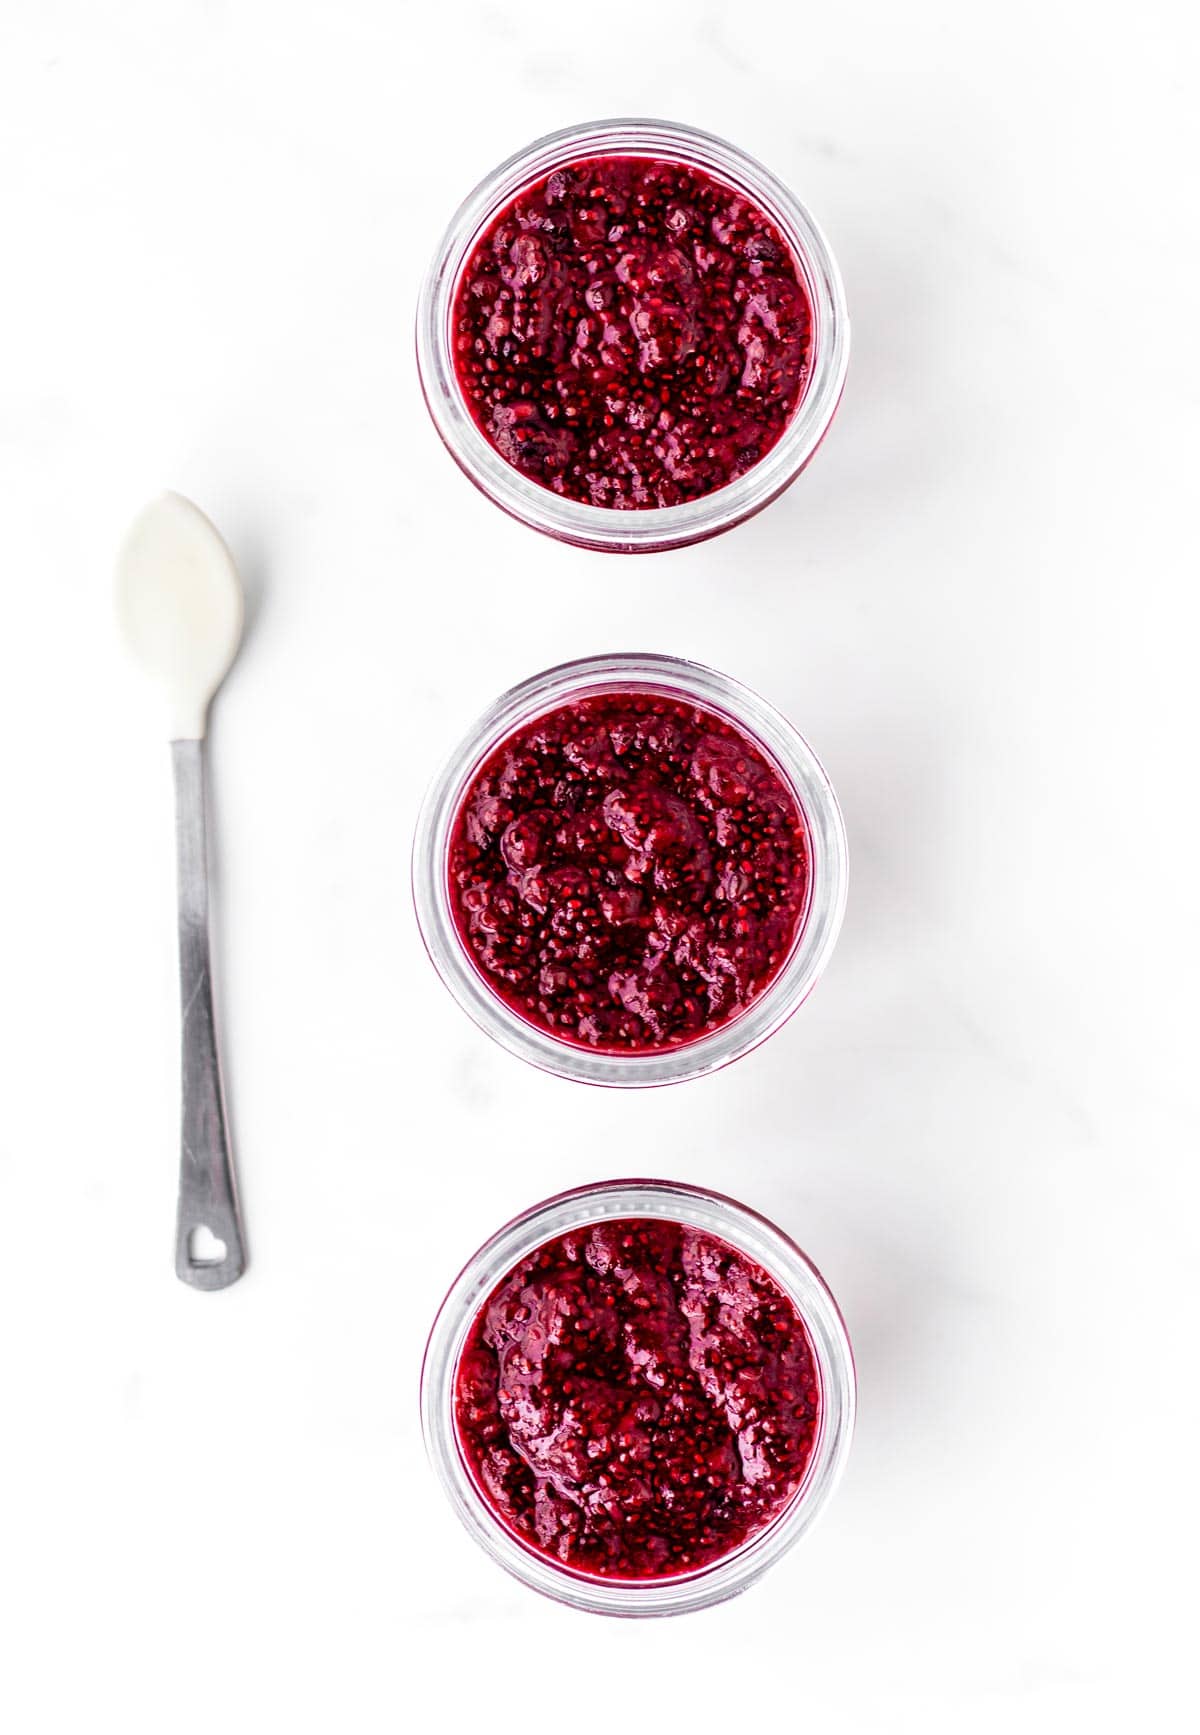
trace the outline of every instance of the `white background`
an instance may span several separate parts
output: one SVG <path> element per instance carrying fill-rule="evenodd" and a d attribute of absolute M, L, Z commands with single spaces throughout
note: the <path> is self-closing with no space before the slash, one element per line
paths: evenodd
<path fill-rule="evenodd" d="M 1197 287 L 1194 27 L 1189 6 L 893 4 L 491 3 L 8 0 L 0 16 L 0 395 L 2 914 L 0 1716 L 13 1735 L 56 1730 L 773 1730 L 971 1734 L 1189 1726 L 1196 1459 L 1195 802 Z M 543 1604 L 496 1570 L 460 1531 L 426 1467 L 415 1414 L 419 1358 L 436 1303 L 465 1256 L 512 1212 L 562 1186 L 633 1170 L 716 1184 L 770 1213 L 811 1251 L 843 1304 L 860 1361 L 861 1424 L 848 1476 L 822 1525 L 741 1602 L 671 1623 L 608 1623 Z M 411 915 L 406 863 L 417 802 L 442 753 L 501 688 L 559 658 L 621 647 L 708 659 L 774 699 L 823 756 L 845 806 L 853 854 L 850 910 L 835 961 L 806 1009 L 768 1046 L 716 1078 L 656 1094 L 595 1093 L 530 1072 L 479 1036 L 431 975 Z M 708 126 L 762 158 L 814 209 L 843 265 L 855 333 L 849 387 L 829 440 L 795 489 L 757 520 L 704 547 L 635 562 L 571 551 L 506 520 L 462 480 L 428 425 L 412 363 L 413 306 L 426 259 L 457 200 L 500 158 L 554 125 L 632 111 Z M 163 485 L 191 493 L 225 530 L 250 593 L 250 631 L 212 721 L 216 919 L 227 1076 L 253 1266 L 230 1292 L 196 1295 L 173 1278 L 177 1044 L 171 791 L 159 709 L 114 645 L 110 564 L 126 520 Z"/>

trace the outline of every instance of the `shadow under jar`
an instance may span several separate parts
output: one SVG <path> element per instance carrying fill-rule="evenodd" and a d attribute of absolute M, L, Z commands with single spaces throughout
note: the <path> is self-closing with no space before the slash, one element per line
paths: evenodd
<path fill-rule="evenodd" d="M 495 169 L 464 202 L 450 224 L 423 284 L 417 315 L 417 366 L 437 431 L 464 472 L 500 507 L 532 527 L 580 546 L 629 553 L 680 547 L 726 530 L 765 506 L 796 478 L 823 439 L 840 399 L 848 361 L 849 327 L 840 275 L 827 243 L 806 209 L 767 169 L 725 141 L 683 125 L 647 120 L 616 120 L 571 127 L 540 140 Z"/>
<path fill-rule="evenodd" d="M 582 1610 L 628 1616 L 677 1614 L 723 1601 L 747 1588 L 803 1534 L 831 1496 L 849 1452 L 855 1405 L 854 1363 L 841 1314 L 818 1272 L 788 1236 L 748 1207 L 706 1190 L 668 1182 L 630 1180 L 596 1184 L 559 1195 L 524 1213 L 491 1238 L 468 1263 L 443 1302 L 429 1338 L 420 1384 L 423 1431 L 432 1465 L 462 1522 L 490 1556 L 526 1585 Z"/>
<path fill-rule="evenodd" d="M 583 659 L 539 674 L 502 696 L 465 738 L 426 794 L 414 841 L 413 880 L 417 918 L 427 950 L 445 985 L 479 1026 L 511 1052 L 552 1073 L 589 1083 L 630 1087 L 674 1083 L 712 1071 L 748 1052 L 781 1026 L 814 986 L 836 942 L 848 886 L 844 824 L 830 782 L 809 746 L 777 711 L 740 683 L 701 665 L 666 656 L 633 653 Z"/>

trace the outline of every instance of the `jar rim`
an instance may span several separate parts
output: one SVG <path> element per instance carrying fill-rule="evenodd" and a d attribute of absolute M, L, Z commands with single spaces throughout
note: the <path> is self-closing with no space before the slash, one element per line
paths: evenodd
<path fill-rule="evenodd" d="M 423 943 L 442 982 L 477 1025 L 508 1051 L 551 1074 L 589 1084 L 634 1088 L 678 1083 L 710 1073 L 750 1052 L 782 1026 L 810 994 L 831 955 L 843 919 L 848 887 L 848 850 L 843 818 L 829 778 L 811 747 L 784 716 L 751 689 L 706 665 L 658 653 L 617 653 L 574 660 L 543 671 L 505 692 L 479 719 L 454 750 L 427 790 L 414 835 L 412 870 L 414 906 Z M 450 904 L 447 859 L 455 819 L 471 777 L 491 751 L 518 728 L 566 702 L 601 692 L 652 691 L 688 700 L 729 719 L 763 751 L 790 787 L 803 816 L 808 841 L 809 903 L 788 958 L 771 981 L 738 1016 L 694 1040 L 665 1049 L 632 1053 L 597 1050 L 567 1042 L 521 1017 L 482 976 L 462 943 Z"/>
<path fill-rule="evenodd" d="M 825 1508 L 845 1467 L 854 1426 L 856 1390 L 853 1356 L 844 1321 L 829 1288 L 811 1260 L 785 1232 L 755 1210 L 718 1192 L 680 1182 L 630 1179 L 594 1183 L 565 1191 L 528 1209 L 493 1234 L 463 1267 L 440 1307 L 428 1339 L 421 1375 L 420 1401 L 423 1435 L 431 1464 L 461 1522 L 492 1559 L 532 1589 L 582 1611 L 637 1617 L 682 1613 L 721 1602 L 746 1590 L 800 1538 Z M 479 1309 L 503 1278 L 536 1248 L 576 1227 L 615 1218 L 652 1218 L 685 1224 L 722 1238 L 764 1270 L 792 1300 L 808 1332 L 818 1370 L 820 1397 L 817 1433 L 801 1485 L 780 1514 L 727 1555 L 693 1572 L 655 1580 L 609 1580 L 567 1569 L 520 1541 L 484 1501 L 463 1458 L 454 1418 L 454 1392 L 460 1354 Z"/>
<path fill-rule="evenodd" d="M 464 473 L 498 506 L 527 525 L 578 546 L 627 553 L 659 551 L 704 540 L 741 522 L 775 500 L 808 463 L 832 421 L 844 384 L 848 362 L 850 330 L 842 280 L 830 246 L 806 207 L 769 169 L 725 139 L 681 123 L 624 117 L 574 125 L 543 136 L 513 155 L 480 181 L 455 212 L 435 253 L 419 294 L 416 323 L 418 373 L 429 412 L 440 437 Z M 558 167 L 592 154 L 656 156 L 697 166 L 752 198 L 780 228 L 803 275 L 812 309 L 811 373 L 799 403 L 775 445 L 742 476 L 698 499 L 667 507 L 621 510 L 568 499 L 525 476 L 502 458 L 478 428 L 462 396 L 451 351 L 450 324 L 459 275 L 478 238 L 497 212 L 526 186 Z"/>

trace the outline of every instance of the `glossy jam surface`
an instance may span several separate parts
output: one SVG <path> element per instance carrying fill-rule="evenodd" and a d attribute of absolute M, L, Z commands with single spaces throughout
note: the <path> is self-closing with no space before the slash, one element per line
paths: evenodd
<path fill-rule="evenodd" d="M 809 877 L 807 833 L 796 799 L 762 750 L 725 719 L 680 699 L 655 693 L 619 692 L 591 696 L 560 706 L 510 735 L 484 760 L 461 799 L 448 850 L 448 889 L 459 938 L 492 988 L 519 1016 L 564 1041 L 609 1052 L 652 1052 L 690 1041 L 729 1022 L 770 984 L 789 955 L 806 910 Z"/>
<path fill-rule="evenodd" d="M 531 479 L 573 500 L 616 509 L 668 507 L 709 494 L 745 473 L 774 446 L 804 392 L 810 370 L 812 311 L 799 267 L 778 228 L 748 197 L 697 168 L 652 158 L 596 156 L 559 169 L 519 193 L 493 221 L 469 256 L 456 291 L 451 321 L 455 369 L 464 398 L 480 430 L 503 458 Z"/>
<path fill-rule="evenodd" d="M 546 1243 L 509 1273 L 477 1314 L 458 1364 L 454 1404 L 460 1446 L 482 1496 L 501 1521 L 523 1541 L 562 1565 L 594 1576 L 646 1580 L 692 1571 L 721 1559 L 777 1518 L 800 1487 L 820 1418 L 819 1376 L 806 1328 L 792 1301 L 761 1268 L 724 1241 L 694 1228 L 640 1217 L 588 1225 Z"/>

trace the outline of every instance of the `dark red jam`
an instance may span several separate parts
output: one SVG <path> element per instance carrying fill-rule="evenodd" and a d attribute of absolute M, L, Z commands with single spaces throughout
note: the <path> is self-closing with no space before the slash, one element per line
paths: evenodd
<path fill-rule="evenodd" d="M 469 782 L 453 826 L 447 867 L 451 905 L 461 941 L 492 988 L 520 1017 L 568 1042 L 604 1051 L 651 1052 L 689 1042 L 737 1017 L 773 980 L 789 955 L 805 912 L 810 875 L 806 829 L 796 798 L 761 749 L 724 718 L 679 699 L 643 691 L 599 694 L 561 706 L 515 732 L 493 750 Z"/>
<path fill-rule="evenodd" d="M 745 473 L 774 446 L 804 392 L 810 370 L 812 310 L 800 269 L 777 226 L 749 197 L 695 167 L 645 157 L 594 157 L 560 169 L 524 189 L 495 218 L 471 253 L 456 289 L 452 318 L 455 368 L 462 392 L 480 430 L 503 458 L 533 480 L 571 499 L 607 508 L 665 508 L 706 495 Z"/>
<path fill-rule="evenodd" d="M 794 1304 L 765 1272 L 726 1242 L 694 1228 L 648 1219 L 601 1222 L 550 1240 L 508 1274 L 475 1318 L 458 1365 L 454 1405 L 461 1448 L 481 1493 L 498 1518 L 525 1543 L 571 1569 L 603 1577 L 646 1580 L 692 1571 L 723 1558 L 778 1517 L 798 1490 L 812 1451 L 820 1408 L 819 1378 L 809 1337 Z"/>

